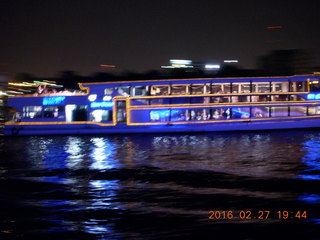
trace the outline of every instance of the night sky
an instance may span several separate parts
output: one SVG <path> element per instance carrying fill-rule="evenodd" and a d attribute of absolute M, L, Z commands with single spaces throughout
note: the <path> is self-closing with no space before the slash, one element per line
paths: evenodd
<path fill-rule="evenodd" d="M 238 59 L 242 68 L 256 68 L 256 57 L 266 54 L 271 49 L 287 49 L 306 48 L 311 49 L 315 56 L 314 65 L 320 66 L 320 46 L 320 0 L 273 0 L 265 1 L 251 0 L 235 1 L 225 0 L 221 1 L 207 0 L 73 0 L 0 0 L 0 27 L 1 31 L 0 46 L 0 63 L 7 63 L 1 69 L 9 72 L 11 76 L 21 72 L 31 73 L 37 76 L 49 77 L 56 76 L 58 72 L 65 70 L 72 70 L 84 75 L 100 71 L 116 71 L 100 68 L 99 64 L 115 64 L 118 72 L 129 71 L 142 72 L 154 69 L 160 69 L 160 65 L 167 65 L 170 58 L 183 59 L 189 59 L 214 63 L 220 63 L 225 59 Z M 281 25 L 283 29 L 267 30 L 267 26 L 276 26 Z"/>

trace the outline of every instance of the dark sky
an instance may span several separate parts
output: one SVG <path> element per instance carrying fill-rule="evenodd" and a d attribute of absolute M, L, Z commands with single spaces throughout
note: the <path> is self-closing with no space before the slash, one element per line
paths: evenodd
<path fill-rule="evenodd" d="M 0 27 L 1 31 L 0 46 L 0 62 L 9 64 L 5 68 L 12 75 L 21 72 L 33 73 L 37 76 L 50 77 L 63 70 L 73 70 L 83 75 L 99 71 L 99 64 L 115 64 L 118 72 L 127 70 L 139 72 L 156 69 L 163 65 L 168 64 L 169 58 L 183 58 L 202 61 L 220 62 L 224 59 L 238 59 L 242 68 L 255 68 L 256 57 L 266 54 L 268 50 L 277 49 L 307 48 L 312 50 L 315 56 L 320 55 L 320 0 L 270 0 L 266 1 L 252 0 L 233 1 L 229 0 L 216 1 L 212 0 L 24 0 L 0 0 Z M 283 29 L 270 31 L 265 28 L 274 25 L 282 25 Z M 282 40 L 281 43 L 269 44 L 268 40 Z M 320 65 L 318 56 L 314 60 L 315 65 Z"/>

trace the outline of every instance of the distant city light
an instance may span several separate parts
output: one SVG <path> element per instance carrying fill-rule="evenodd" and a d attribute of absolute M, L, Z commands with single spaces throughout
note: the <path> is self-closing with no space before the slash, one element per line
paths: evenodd
<path fill-rule="evenodd" d="M 117 66 L 113 65 L 102 64 L 98 65 L 101 67 L 110 68 L 114 68 Z"/>
<path fill-rule="evenodd" d="M 172 66 L 161 66 L 161 68 L 175 68 Z"/>
<path fill-rule="evenodd" d="M 190 60 L 174 59 L 170 59 L 170 63 L 173 64 L 192 64 L 192 61 Z"/>
<path fill-rule="evenodd" d="M 284 27 L 280 25 L 277 26 L 268 26 L 267 29 L 281 29 Z"/>
<path fill-rule="evenodd" d="M 224 63 L 238 63 L 240 61 L 236 60 L 224 60 Z"/>
<path fill-rule="evenodd" d="M 220 69 L 220 65 L 214 64 L 207 64 L 206 66 L 205 64 L 205 69 Z"/>

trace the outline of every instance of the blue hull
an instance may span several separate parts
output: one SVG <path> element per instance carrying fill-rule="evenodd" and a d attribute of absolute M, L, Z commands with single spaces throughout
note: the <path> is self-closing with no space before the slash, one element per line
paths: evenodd
<path fill-rule="evenodd" d="M 189 124 L 165 125 L 128 126 L 124 124 L 119 124 L 116 126 L 103 126 L 87 124 L 44 125 L 6 125 L 4 131 L 5 135 L 13 136 L 22 135 L 69 135 L 104 134 L 119 134 L 142 133 L 169 133 L 212 132 L 235 131 L 247 131 L 266 130 L 289 129 L 314 128 L 320 128 L 320 119 L 304 119 L 298 120 L 267 121 L 250 121 L 226 123 L 227 122 L 219 123 Z"/>

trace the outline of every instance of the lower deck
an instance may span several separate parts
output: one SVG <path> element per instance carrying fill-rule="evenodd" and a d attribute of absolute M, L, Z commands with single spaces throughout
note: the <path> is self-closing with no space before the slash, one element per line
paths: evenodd
<path fill-rule="evenodd" d="M 7 122 L 4 131 L 5 135 L 17 136 L 18 135 L 66 135 L 77 134 L 81 135 L 90 134 L 119 134 L 142 133 L 173 133 L 208 132 L 237 131 L 271 130 L 284 129 L 318 128 L 320 127 L 320 117 L 309 117 L 307 118 L 297 118 L 275 119 L 259 119 L 259 121 L 250 119 L 238 121 L 225 121 L 206 123 L 174 124 L 169 122 L 161 125 L 128 125 L 124 123 L 120 123 L 114 126 L 105 126 L 96 124 L 80 122 L 55 124 L 45 123 L 40 124 L 32 123 L 33 124 L 20 122 L 21 123 Z"/>

